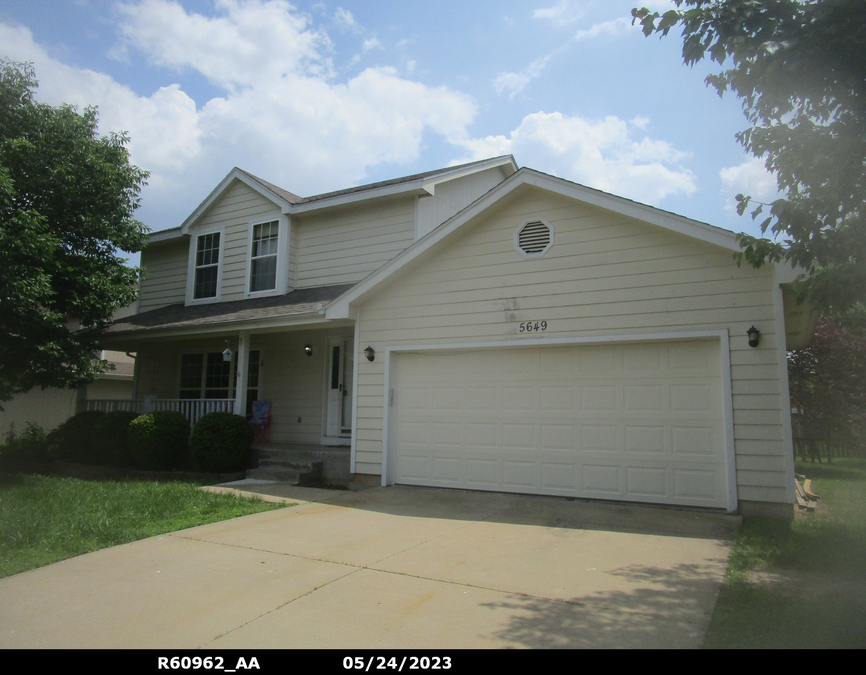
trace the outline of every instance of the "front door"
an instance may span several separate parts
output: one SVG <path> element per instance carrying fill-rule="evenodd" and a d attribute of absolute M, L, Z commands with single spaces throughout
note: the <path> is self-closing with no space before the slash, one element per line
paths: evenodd
<path fill-rule="evenodd" d="M 352 399 L 354 364 L 354 340 L 350 337 L 343 337 L 329 339 L 326 424 L 326 436 L 350 438 L 352 430 Z"/>

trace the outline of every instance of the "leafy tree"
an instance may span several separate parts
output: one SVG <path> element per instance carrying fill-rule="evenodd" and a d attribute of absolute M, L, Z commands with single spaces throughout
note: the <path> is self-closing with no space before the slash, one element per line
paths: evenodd
<path fill-rule="evenodd" d="M 129 163 L 126 134 L 97 135 L 97 109 L 88 106 L 81 114 L 73 105 L 55 107 L 34 101 L 37 84 L 31 65 L 1 60 L 0 65 L 0 403 L 35 386 L 76 387 L 92 380 L 108 366 L 93 355 L 99 347 L 95 331 L 76 331 L 77 324 L 97 327 L 108 321 L 116 310 L 135 301 L 139 269 L 127 267 L 117 251 L 136 252 L 145 244 L 146 228 L 133 217 L 147 173 Z"/>
<path fill-rule="evenodd" d="M 824 420 L 837 436 L 854 437 L 866 429 L 866 330 L 854 328 L 842 328 L 826 317 L 822 317 L 818 324 L 812 343 L 806 348 L 790 352 L 788 362 L 791 402 L 806 418 Z"/>
<path fill-rule="evenodd" d="M 655 33 L 664 36 L 677 25 L 682 27 L 684 63 L 691 66 L 705 58 L 728 67 L 706 79 L 722 95 L 728 89 L 741 98 L 744 112 L 752 126 L 736 135 L 741 144 L 756 157 L 764 158 L 768 169 L 776 175 L 781 198 L 769 205 L 756 202 L 749 196 L 737 195 L 740 215 L 751 205 L 753 218 L 758 218 L 768 206 L 760 231 L 777 235 L 776 240 L 739 234 L 743 257 L 756 268 L 767 262 L 788 261 L 808 271 L 801 288 L 826 315 L 862 319 L 866 305 L 866 9 L 862 0 L 674 0 L 677 8 L 660 14 L 644 8 L 631 11 L 647 36 Z"/>

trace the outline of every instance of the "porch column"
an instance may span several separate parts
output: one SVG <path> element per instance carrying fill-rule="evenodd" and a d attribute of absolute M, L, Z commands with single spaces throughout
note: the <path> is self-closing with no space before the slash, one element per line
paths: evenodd
<path fill-rule="evenodd" d="M 235 381 L 236 395 L 234 406 L 234 414 L 243 416 L 246 416 L 245 403 L 247 395 L 248 375 L 249 331 L 241 331 L 238 336 L 236 379 Z"/>

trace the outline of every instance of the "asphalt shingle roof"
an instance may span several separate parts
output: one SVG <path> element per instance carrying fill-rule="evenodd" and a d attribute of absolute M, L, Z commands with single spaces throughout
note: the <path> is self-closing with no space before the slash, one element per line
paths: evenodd
<path fill-rule="evenodd" d="M 248 176 L 279 195 L 292 204 L 303 204 L 331 198 L 400 184 L 433 177 L 469 167 L 486 163 L 491 161 L 490 158 L 458 165 L 387 180 L 305 197 L 300 197 L 278 187 L 248 172 L 244 171 Z"/>
<path fill-rule="evenodd" d="M 282 295 L 226 302 L 188 306 L 181 304 L 170 305 L 138 314 L 113 322 L 103 329 L 105 336 L 122 336 L 159 330 L 201 327 L 255 320 L 306 314 L 315 312 L 320 304 L 325 305 L 349 290 L 354 284 L 339 285 L 301 289 Z"/>

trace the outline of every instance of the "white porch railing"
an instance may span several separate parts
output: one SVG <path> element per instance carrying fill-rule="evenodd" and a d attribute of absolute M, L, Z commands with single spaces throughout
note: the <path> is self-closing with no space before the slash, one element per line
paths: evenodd
<path fill-rule="evenodd" d="M 138 399 L 136 400 L 87 400 L 87 410 L 98 410 L 104 412 L 110 412 L 118 410 L 134 412 L 138 414 L 143 414 L 156 411 L 174 411 L 179 412 L 185 416 L 192 426 L 204 415 L 211 412 L 234 412 L 234 399 Z"/>

